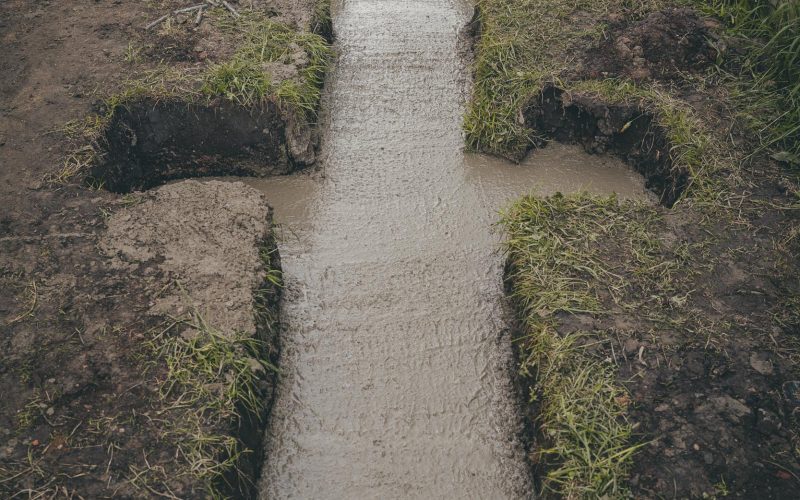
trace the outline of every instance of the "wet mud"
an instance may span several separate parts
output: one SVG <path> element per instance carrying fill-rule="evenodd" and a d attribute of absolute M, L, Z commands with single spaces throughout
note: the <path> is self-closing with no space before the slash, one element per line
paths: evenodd
<path fill-rule="evenodd" d="M 466 65 L 459 50 L 461 33 L 472 13 L 468 5 L 454 1 L 392 3 L 362 0 L 349 2 L 335 10 L 334 23 L 340 60 L 327 85 L 320 170 L 314 174 L 272 179 L 248 179 L 248 184 L 262 191 L 274 206 L 285 287 L 281 313 L 282 333 L 281 375 L 266 437 L 265 461 L 259 486 L 262 498 L 468 497 L 525 497 L 532 490 L 511 374 L 510 314 L 503 297 L 501 235 L 493 229 L 498 210 L 517 196 L 533 190 L 542 194 L 585 189 L 647 199 L 644 181 L 618 160 L 589 155 L 577 146 L 554 145 L 537 151 L 521 165 L 462 152 L 461 125 L 468 81 Z"/>

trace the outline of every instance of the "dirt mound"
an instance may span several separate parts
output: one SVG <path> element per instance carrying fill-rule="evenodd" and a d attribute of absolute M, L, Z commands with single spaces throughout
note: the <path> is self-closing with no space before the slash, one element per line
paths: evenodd
<path fill-rule="evenodd" d="M 194 307 L 202 308 L 207 321 L 226 333 L 237 331 L 255 335 L 252 292 L 260 283 L 261 279 L 256 271 L 260 266 L 259 248 L 270 235 L 269 207 L 260 192 L 239 182 L 201 181 L 187 180 L 134 196 L 131 207 L 116 212 L 108 219 L 106 232 L 99 244 L 101 251 L 111 258 L 111 268 L 128 273 L 145 265 L 145 274 L 168 277 L 180 283 L 183 291 L 176 290 L 156 296 L 150 312 L 157 315 L 175 313 L 186 307 L 186 298 L 191 297 Z M 226 302 L 219 302 L 218 297 L 224 297 Z"/>
<path fill-rule="evenodd" d="M 668 80 L 677 78 L 681 73 L 700 71 L 713 63 L 717 56 L 717 51 L 709 41 L 715 38 L 710 29 L 712 21 L 703 20 L 694 10 L 685 8 L 672 8 L 649 14 L 643 19 L 631 22 L 620 21 L 618 16 L 610 16 L 610 31 L 600 45 L 588 51 L 584 58 L 582 72 L 584 76 L 595 78 L 603 76 L 626 77 L 636 80 L 657 79 Z"/>

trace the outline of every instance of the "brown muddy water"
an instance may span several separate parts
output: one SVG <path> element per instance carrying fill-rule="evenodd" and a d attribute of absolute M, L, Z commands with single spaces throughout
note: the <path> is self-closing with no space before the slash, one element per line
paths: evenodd
<path fill-rule="evenodd" d="M 289 177 L 247 181 L 264 192 L 275 209 L 284 276 L 282 373 L 266 439 L 266 458 L 259 486 L 262 498 L 377 498 L 418 497 L 521 498 L 532 490 L 522 444 L 510 373 L 512 365 L 507 312 L 503 298 L 501 236 L 494 227 L 498 212 L 509 200 L 532 190 L 540 194 L 586 190 L 647 198 L 642 179 L 614 159 L 592 157 L 573 147 L 555 145 L 539 152 L 520 166 L 480 156 L 463 154 L 461 127 L 468 76 L 460 32 L 472 15 L 470 6 L 455 0 L 396 1 L 378 0 L 347 0 L 335 9 L 334 22 L 340 59 L 328 82 L 320 172 Z"/>

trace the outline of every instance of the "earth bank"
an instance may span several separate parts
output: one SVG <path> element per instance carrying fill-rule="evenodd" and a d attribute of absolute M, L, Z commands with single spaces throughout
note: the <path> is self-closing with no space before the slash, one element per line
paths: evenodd
<path fill-rule="evenodd" d="M 242 184 L 184 181 L 145 193 L 109 194 L 151 188 L 172 179 L 218 174 L 263 175 L 286 172 L 315 161 L 314 123 L 323 75 L 331 54 L 325 37 L 331 35 L 326 2 L 229 2 L 235 12 L 208 5 L 198 26 L 196 12 L 172 14 L 147 29 L 151 22 L 177 8 L 172 1 L 130 5 L 111 2 L 5 2 L 0 30 L 5 49 L 0 64 L 10 79 L 3 78 L 0 147 L 3 165 L 0 279 L 8 292 L 1 300 L 4 357 L 0 364 L 0 384 L 5 398 L 0 413 L 0 491 L 4 496 L 81 495 L 85 497 L 250 496 L 260 467 L 264 421 L 270 404 L 279 346 L 275 327 L 281 278 L 269 207 L 262 195 Z"/>
<path fill-rule="evenodd" d="M 797 219 L 798 187 L 796 174 L 758 148 L 750 117 L 778 113 L 778 109 L 751 109 L 740 93 L 749 83 L 718 72 L 712 64 L 720 60 L 735 69 L 748 45 L 725 31 L 721 22 L 677 2 L 587 2 L 488 0 L 479 3 L 474 70 L 476 84 L 465 123 L 468 144 L 474 149 L 517 159 L 552 140 L 578 143 L 591 152 L 612 151 L 645 175 L 663 203 L 658 207 L 587 195 L 522 198 L 503 215 L 508 251 L 507 284 L 522 323 L 517 351 L 528 416 L 531 465 L 543 494 L 570 497 L 727 497 L 794 498 L 798 494 L 797 351 Z"/>

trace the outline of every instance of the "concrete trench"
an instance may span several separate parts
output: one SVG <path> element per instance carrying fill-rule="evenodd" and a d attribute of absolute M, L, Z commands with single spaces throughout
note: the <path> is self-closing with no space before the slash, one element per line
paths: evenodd
<path fill-rule="evenodd" d="M 339 63 L 328 79 L 323 107 L 321 167 L 316 174 L 247 181 L 265 194 L 275 209 L 286 289 L 282 304 L 282 371 L 265 439 L 265 460 L 259 485 L 260 498 L 398 498 L 421 497 L 524 498 L 532 491 L 513 386 L 508 312 L 503 298 L 501 236 L 493 228 L 499 210 L 513 198 L 533 190 L 541 194 L 589 189 L 594 192 L 617 192 L 623 197 L 647 197 L 643 179 L 616 159 L 588 155 L 576 147 L 555 145 L 542 150 L 521 165 L 464 153 L 461 126 L 469 82 L 463 31 L 473 12 L 468 3 L 455 0 L 421 1 L 345 0 L 333 8 Z"/>
<path fill-rule="evenodd" d="M 264 235 L 276 233 L 285 287 L 280 308 L 281 344 L 280 371 L 274 396 L 266 430 L 260 479 L 257 486 L 259 498 L 426 498 L 439 497 L 524 498 L 533 490 L 512 374 L 511 317 L 502 286 L 502 236 L 495 228 L 499 210 L 523 194 L 586 191 L 618 194 L 624 198 L 655 199 L 640 175 L 614 157 L 588 155 L 582 147 L 551 144 L 519 164 L 463 152 L 462 119 L 469 92 L 468 25 L 474 8 L 463 0 L 339 0 L 333 9 L 338 61 L 328 79 L 322 105 L 320 168 L 287 176 L 259 177 L 290 172 L 281 141 L 283 126 L 275 122 L 276 135 L 262 144 L 255 139 L 270 112 L 253 117 L 245 110 L 186 110 L 168 103 L 122 120 L 120 127 L 111 127 L 109 161 L 97 168 L 107 188 L 119 192 L 146 189 L 176 178 L 234 174 L 232 186 L 215 180 L 177 182 L 154 190 L 143 204 L 114 215 L 105 242 L 109 255 L 138 262 L 173 253 L 160 267 L 184 279 L 191 296 L 224 331 L 244 331 L 256 336 L 251 300 L 263 270 L 256 260 Z M 162 298 L 153 313 L 180 309 L 184 295 Z M 257 239 L 239 233 L 242 227 L 259 227 Z M 235 272 L 215 268 L 233 257 Z M 263 216 L 271 213 L 273 207 L 276 230 Z M 251 436 L 248 447 L 262 442 L 261 436 Z M 231 315 L 246 322 L 245 327 L 230 322 Z M 193 126 L 181 129 L 188 115 Z M 236 302 L 213 299 L 236 296 Z"/>

